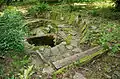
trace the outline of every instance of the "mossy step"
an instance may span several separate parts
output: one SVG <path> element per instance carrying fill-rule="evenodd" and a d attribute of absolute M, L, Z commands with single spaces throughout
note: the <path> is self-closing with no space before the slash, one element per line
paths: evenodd
<path fill-rule="evenodd" d="M 102 48 L 99 46 L 97 47 L 95 47 L 86 51 L 78 53 L 69 57 L 59 60 L 58 60 L 54 62 L 52 62 L 57 69 L 59 69 L 72 63 L 80 59 L 81 58 L 85 57 L 94 53 L 100 50 Z"/>

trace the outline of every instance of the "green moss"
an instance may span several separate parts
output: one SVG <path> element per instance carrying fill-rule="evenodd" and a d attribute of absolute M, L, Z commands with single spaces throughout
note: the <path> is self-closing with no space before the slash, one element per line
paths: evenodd
<path fill-rule="evenodd" d="M 97 52 L 92 54 L 80 59 L 79 61 L 80 63 L 84 63 L 90 61 L 91 60 L 98 55 L 100 55 L 104 53 L 106 51 L 102 49 L 98 51 Z"/>
<path fill-rule="evenodd" d="M 70 45 L 71 44 L 72 36 L 71 34 L 67 36 L 64 40 L 66 41 L 67 45 Z"/>
<path fill-rule="evenodd" d="M 73 14 L 71 14 L 69 20 L 68 19 L 68 24 L 73 24 L 74 21 L 75 23 L 75 15 Z"/>
<path fill-rule="evenodd" d="M 72 68 L 78 65 L 82 65 L 81 66 L 85 64 L 91 60 L 95 57 L 104 53 L 105 53 L 106 50 L 100 49 L 100 50 L 90 55 L 84 57 L 73 63 L 67 66 L 60 69 L 53 73 L 53 79 L 56 79 L 56 75 L 58 74 L 62 74 L 68 70 L 70 68 Z"/>

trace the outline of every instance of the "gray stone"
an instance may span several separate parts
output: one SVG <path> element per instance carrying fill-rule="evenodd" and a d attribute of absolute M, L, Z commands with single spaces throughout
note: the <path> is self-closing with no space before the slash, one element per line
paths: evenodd
<path fill-rule="evenodd" d="M 41 51 L 44 51 L 45 48 L 43 47 L 38 49 Z"/>
<path fill-rule="evenodd" d="M 49 66 L 50 67 L 45 67 L 42 72 L 42 73 L 46 73 L 51 74 L 55 71 L 54 70 L 53 68 Z"/>
<path fill-rule="evenodd" d="M 109 79 L 113 78 L 109 75 L 105 73 L 104 72 L 104 76 L 108 79 Z"/>
<path fill-rule="evenodd" d="M 49 59 L 49 58 L 51 55 L 51 50 L 49 48 L 45 48 L 44 53 L 43 53 L 45 58 Z"/>
<path fill-rule="evenodd" d="M 59 33 L 62 38 L 66 38 L 67 37 L 65 33 L 62 31 L 59 32 Z"/>
<path fill-rule="evenodd" d="M 94 30 L 98 27 L 93 26 L 90 27 Z"/>
<path fill-rule="evenodd" d="M 64 17 L 59 18 L 63 21 L 64 19 Z"/>
<path fill-rule="evenodd" d="M 73 36 L 77 35 L 77 32 L 73 31 L 69 33 L 73 35 Z"/>
<path fill-rule="evenodd" d="M 54 55 L 50 57 L 52 63 L 53 62 L 57 60 L 57 59 L 55 55 Z"/>
<path fill-rule="evenodd" d="M 69 45 L 67 45 L 66 48 L 70 50 L 74 49 L 73 48 L 73 46 Z"/>
<path fill-rule="evenodd" d="M 54 55 L 60 55 L 60 50 L 59 52 L 58 46 L 54 46 L 56 47 L 51 48 L 51 53 Z"/>
<path fill-rule="evenodd" d="M 73 40 L 71 40 L 71 45 L 75 47 L 77 47 L 77 41 Z"/>
<path fill-rule="evenodd" d="M 73 75 L 73 79 L 87 79 L 80 73 L 76 72 L 74 76 Z"/>
<path fill-rule="evenodd" d="M 66 42 L 62 42 L 61 44 L 66 45 L 67 43 Z"/>
<path fill-rule="evenodd" d="M 36 66 L 34 67 L 40 67 L 38 66 L 43 65 L 43 62 L 40 57 L 36 55 L 32 55 L 31 59 L 32 61 L 30 62 L 34 65 Z"/>
<path fill-rule="evenodd" d="M 65 54 L 63 54 L 63 56 L 65 58 L 68 57 L 72 55 L 70 54 L 70 50 L 69 53 L 65 53 Z M 68 51 L 67 51 L 68 52 Z"/>
<path fill-rule="evenodd" d="M 66 24 L 62 24 L 57 26 L 60 28 L 66 28 L 71 27 L 73 26 L 64 25 Z"/>
<path fill-rule="evenodd" d="M 97 47 L 95 47 L 83 52 L 78 53 L 73 55 L 60 60 L 58 60 L 54 62 L 52 62 L 57 69 L 61 68 L 62 67 L 67 66 L 67 65 L 72 63 L 78 60 L 79 59 L 92 54 L 100 50 L 101 50 L 103 49 L 99 46 Z M 100 54 L 102 53 L 104 52 L 100 52 Z M 66 50 L 66 52 L 67 52 L 67 51 Z"/>
<path fill-rule="evenodd" d="M 37 28 L 33 30 L 32 33 L 35 34 L 37 35 L 35 36 L 40 36 L 46 34 L 39 28 Z"/>
<path fill-rule="evenodd" d="M 77 53 L 81 52 L 83 51 L 79 48 L 75 48 L 71 51 Z"/>
<path fill-rule="evenodd" d="M 115 73 L 120 79 L 120 72 L 116 71 L 114 71 L 114 75 Z"/>
<path fill-rule="evenodd" d="M 66 50 L 65 45 L 61 44 L 58 46 L 58 47 L 61 54 L 65 53 Z"/>

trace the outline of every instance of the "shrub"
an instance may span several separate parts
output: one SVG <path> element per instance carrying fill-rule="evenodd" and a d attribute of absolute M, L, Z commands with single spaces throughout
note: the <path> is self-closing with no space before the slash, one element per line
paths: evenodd
<path fill-rule="evenodd" d="M 4 12 L 3 16 L 0 17 L 0 51 L 4 52 L 7 51 L 22 51 L 24 48 L 23 40 L 24 40 L 23 38 L 25 34 L 25 27 L 23 26 L 24 20 L 23 22 L 23 18 L 20 12 L 16 11 L 16 9 L 10 8 L 8 10 L 7 8 Z"/>
<path fill-rule="evenodd" d="M 36 5 L 29 9 L 28 11 L 30 15 L 38 15 L 42 13 L 46 12 L 50 10 L 50 6 L 46 3 L 40 3 Z"/>
<path fill-rule="evenodd" d="M 97 26 L 93 26 L 89 27 L 89 30 L 88 28 L 87 32 L 85 36 L 85 40 L 83 41 L 85 44 L 89 44 L 91 46 L 101 45 L 105 50 L 110 50 L 108 51 L 114 54 L 120 51 L 120 26 L 114 23 L 111 23 L 107 22 L 109 23 L 103 22 L 105 23 L 100 22 L 101 24 Z M 106 21 L 105 19 L 104 21 Z"/>
<path fill-rule="evenodd" d="M 116 25 L 109 25 L 109 27 L 105 27 L 102 32 L 101 35 L 102 35 L 100 39 L 100 43 L 105 49 L 109 49 L 112 53 L 116 53 L 116 52 L 120 51 L 120 27 Z"/>

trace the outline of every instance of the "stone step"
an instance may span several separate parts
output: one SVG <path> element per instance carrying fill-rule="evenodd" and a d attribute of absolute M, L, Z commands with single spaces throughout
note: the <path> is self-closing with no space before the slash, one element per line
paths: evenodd
<path fill-rule="evenodd" d="M 62 67 L 67 66 L 67 65 L 72 63 L 73 62 L 77 61 L 79 59 L 89 55 L 98 51 L 98 49 L 99 51 L 101 47 L 97 46 L 99 47 L 95 47 L 86 51 L 78 53 L 73 55 L 60 60 L 58 60 L 54 62 L 52 62 L 54 66 L 58 69 Z"/>

